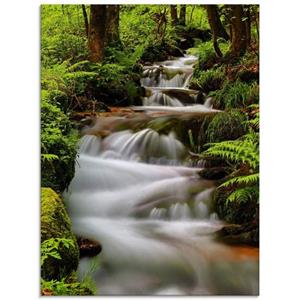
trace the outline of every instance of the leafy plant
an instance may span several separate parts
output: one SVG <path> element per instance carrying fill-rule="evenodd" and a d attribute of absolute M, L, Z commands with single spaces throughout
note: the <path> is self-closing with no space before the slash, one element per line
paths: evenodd
<path fill-rule="evenodd" d="M 89 287 L 82 283 L 78 282 L 70 282 L 65 278 L 61 279 L 63 280 L 51 280 L 49 281 L 41 279 L 41 283 L 42 295 L 64 296 L 69 295 L 93 295 L 95 294 Z"/>
<path fill-rule="evenodd" d="M 210 144 L 209 149 L 204 152 L 204 156 L 215 157 L 221 158 L 227 161 L 232 168 L 232 172 L 229 179 L 219 186 L 219 188 L 225 188 L 229 192 L 227 196 L 227 202 L 234 201 L 240 202 L 253 201 L 258 201 L 259 179 L 259 152 L 258 133 L 253 132 L 243 136 L 240 139 L 232 141 L 226 141 Z"/>
<path fill-rule="evenodd" d="M 59 251 L 59 248 L 62 246 L 68 249 L 71 247 L 75 247 L 74 242 L 74 241 L 70 239 L 60 238 L 51 238 L 42 242 L 41 247 L 41 266 L 43 266 L 44 262 L 50 257 L 60 260 L 61 258 Z"/>
<path fill-rule="evenodd" d="M 227 81 L 221 90 L 215 92 L 210 94 L 214 98 L 213 103 L 214 107 L 218 109 L 224 109 L 239 108 L 248 106 L 252 104 L 257 104 L 259 100 L 258 85 L 257 83 L 247 84 L 238 80 L 233 83 Z"/>
<path fill-rule="evenodd" d="M 54 189 L 61 191 L 65 189 L 72 178 L 74 173 L 74 162 L 77 150 L 76 147 L 78 136 L 76 132 L 72 129 L 72 125 L 68 118 L 56 105 L 51 103 L 51 99 L 48 91 L 42 91 L 41 112 L 41 156 L 42 186 L 55 188 Z"/>

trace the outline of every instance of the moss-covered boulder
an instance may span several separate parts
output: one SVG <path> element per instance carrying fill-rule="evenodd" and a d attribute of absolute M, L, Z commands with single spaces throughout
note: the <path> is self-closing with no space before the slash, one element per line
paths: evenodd
<path fill-rule="evenodd" d="M 73 242 L 70 244 L 61 242 L 57 249 L 53 249 L 59 254 L 60 258 L 57 258 L 50 255 L 43 263 L 41 273 L 42 278 L 49 280 L 55 279 L 59 280 L 69 275 L 73 271 L 77 269 L 79 261 L 79 251 L 75 236 L 71 230 L 71 222 L 64 205 L 63 201 L 59 195 L 50 188 L 41 188 L 41 243 L 51 239 L 55 239 L 59 241 L 65 240 Z"/>
<path fill-rule="evenodd" d="M 245 134 L 246 134 L 247 130 L 245 123 L 247 119 L 246 115 L 242 113 L 238 110 L 232 110 L 216 114 L 210 123 L 207 129 L 206 136 L 206 140 L 210 143 L 214 143 L 223 141 L 228 140 L 234 140 L 240 137 Z"/>

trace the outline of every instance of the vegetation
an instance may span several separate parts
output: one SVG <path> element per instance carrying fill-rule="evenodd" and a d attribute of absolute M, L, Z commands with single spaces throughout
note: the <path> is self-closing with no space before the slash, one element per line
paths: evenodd
<path fill-rule="evenodd" d="M 196 165 L 201 160 L 207 168 L 220 167 L 223 174 L 216 179 L 217 188 L 214 195 L 216 210 L 222 219 L 235 224 L 254 224 L 252 229 L 258 231 L 259 177 L 259 30 L 258 22 L 259 10 L 257 5 L 180 5 L 43 5 L 41 11 L 42 26 L 41 31 L 41 187 L 41 289 L 43 295 L 90 295 L 96 292 L 89 276 L 79 283 L 76 273 L 79 260 L 79 251 L 75 235 L 72 231 L 70 219 L 59 194 L 66 190 L 74 174 L 79 133 L 77 120 L 85 115 L 94 116 L 101 112 L 108 112 L 133 105 L 142 105 L 142 99 L 147 92 L 140 82 L 144 66 L 182 56 L 187 53 L 198 57 L 188 89 L 200 91 L 194 101 L 203 104 L 206 97 L 212 97 L 213 108 L 223 111 L 197 116 L 165 116 L 149 121 L 147 126 L 167 135 L 172 129 L 189 150 L 189 161 Z M 186 99 L 192 98 L 189 94 L 185 94 Z"/>

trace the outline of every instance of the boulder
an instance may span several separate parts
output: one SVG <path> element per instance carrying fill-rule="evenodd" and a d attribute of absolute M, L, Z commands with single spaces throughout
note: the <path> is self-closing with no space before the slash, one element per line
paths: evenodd
<path fill-rule="evenodd" d="M 50 188 L 41 188 L 41 241 L 42 243 L 47 240 L 52 238 L 56 238 L 72 240 L 75 246 L 65 247 L 62 242 L 59 246 L 58 252 L 62 259 L 58 259 L 53 257 L 49 257 L 44 261 L 41 272 L 42 279 L 50 280 L 54 279 L 59 280 L 69 275 L 73 271 L 77 269 L 79 261 L 79 251 L 75 236 L 71 230 L 71 222 L 64 205 L 63 201 L 59 195 Z"/>
<path fill-rule="evenodd" d="M 89 239 L 84 238 L 82 237 L 78 237 L 77 239 L 77 243 L 79 247 L 80 255 L 80 257 L 92 257 L 97 255 L 101 252 L 102 248 L 101 244 L 96 241 Z"/>
<path fill-rule="evenodd" d="M 225 226 L 220 230 L 215 234 L 217 234 L 217 238 L 229 244 L 245 244 L 253 246 L 258 246 L 259 244 L 259 229 L 257 224 L 251 224 L 247 223 L 249 224 L 238 225 L 234 224 Z"/>

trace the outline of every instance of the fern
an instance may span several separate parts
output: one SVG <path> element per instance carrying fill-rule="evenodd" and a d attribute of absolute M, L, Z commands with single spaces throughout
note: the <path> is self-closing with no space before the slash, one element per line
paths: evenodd
<path fill-rule="evenodd" d="M 232 171 L 231 178 L 222 183 L 218 188 L 224 188 L 229 191 L 227 198 L 226 203 L 236 201 L 240 203 L 254 200 L 258 201 L 259 187 L 259 175 L 258 171 L 259 167 L 259 142 L 258 133 L 252 131 L 237 140 L 231 141 L 226 141 L 208 144 L 211 147 L 203 153 L 205 159 L 205 156 L 221 158 L 234 165 Z"/>
<path fill-rule="evenodd" d="M 227 198 L 227 205 L 229 201 L 230 202 L 236 201 L 240 203 L 255 200 L 258 202 L 259 193 L 258 186 L 250 186 L 252 187 L 247 187 L 239 188 L 232 192 Z"/>
<path fill-rule="evenodd" d="M 253 173 L 255 174 L 251 174 L 242 176 L 238 176 L 228 180 L 219 186 L 222 187 L 230 187 L 236 185 L 251 185 L 258 184 L 259 180 L 259 173 Z"/>
<path fill-rule="evenodd" d="M 203 153 L 204 155 L 222 158 L 231 162 L 241 164 L 248 164 L 252 168 L 256 169 L 258 167 L 259 163 L 258 142 L 249 139 L 249 137 L 244 140 L 226 141 L 221 142 L 217 143 L 207 144 L 211 147 Z M 251 135 L 250 138 L 254 138 Z"/>
<path fill-rule="evenodd" d="M 59 158 L 57 155 L 53 154 L 41 154 L 41 158 L 43 162 L 52 162 L 54 160 L 58 160 Z"/>
<path fill-rule="evenodd" d="M 60 260 L 61 258 L 59 251 L 59 248 L 62 246 L 68 249 L 71 247 L 75 247 L 74 241 L 70 239 L 60 238 L 51 238 L 42 242 L 41 247 L 41 266 L 43 266 L 44 262 L 50 257 Z"/>

